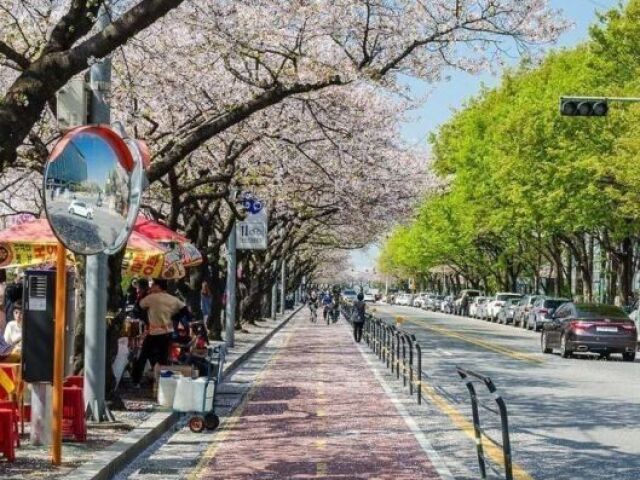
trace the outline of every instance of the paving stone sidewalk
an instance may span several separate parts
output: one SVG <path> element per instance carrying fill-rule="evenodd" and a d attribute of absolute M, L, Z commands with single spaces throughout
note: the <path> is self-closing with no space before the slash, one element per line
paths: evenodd
<path fill-rule="evenodd" d="M 145 396 L 138 394 L 136 399 L 130 399 L 125 394 L 125 404 L 129 410 L 114 412 L 118 423 L 89 426 L 87 443 L 63 442 L 63 464 L 57 468 L 51 465 L 48 447 L 33 447 L 28 444 L 28 432 L 23 438 L 23 444 L 17 451 L 17 460 L 11 464 L 0 458 L 0 479 L 17 480 L 36 478 L 57 479 L 68 478 L 77 468 L 92 462 L 100 462 L 101 457 L 108 457 L 108 451 L 120 442 L 126 444 L 128 434 L 134 433 L 136 429 L 153 418 L 160 420 L 171 413 L 158 411 L 151 394 Z M 243 331 L 235 332 L 235 346 L 227 353 L 227 367 L 242 362 L 257 343 L 262 341 L 287 319 L 293 312 L 289 311 L 283 316 L 279 315 L 277 321 L 269 320 L 260 321 L 255 325 L 244 326 Z"/>
<path fill-rule="evenodd" d="M 281 344 L 257 377 L 245 400 L 212 439 L 211 444 L 190 477 L 208 479 L 305 479 L 309 478 L 380 479 L 448 479 L 452 477 L 423 434 L 416 430 L 414 423 L 388 394 L 351 335 L 350 326 L 343 322 L 330 325 L 309 323 L 307 311 L 298 314 L 282 333 Z M 165 472 L 165 478 L 183 478 L 176 470 L 174 477 Z M 139 471 L 128 478 L 138 478 L 145 471 Z"/>

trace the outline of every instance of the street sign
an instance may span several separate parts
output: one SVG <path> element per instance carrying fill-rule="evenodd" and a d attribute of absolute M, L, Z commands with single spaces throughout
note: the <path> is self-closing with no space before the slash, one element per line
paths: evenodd
<path fill-rule="evenodd" d="M 268 214 L 263 202 L 249 194 L 244 194 L 241 201 L 246 213 L 246 219 L 237 223 L 236 228 L 236 235 L 237 249 L 248 250 L 263 250 L 267 248 L 268 226 Z"/>

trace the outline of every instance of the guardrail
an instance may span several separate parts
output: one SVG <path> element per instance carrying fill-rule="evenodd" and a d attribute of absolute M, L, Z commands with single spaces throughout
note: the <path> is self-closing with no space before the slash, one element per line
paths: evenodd
<path fill-rule="evenodd" d="M 504 480 L 513 480 L 511 450 L 507 409 L 503 398 L 498 394 L 497 389 L 491 379 L 473 371 L 456 366 L 456 371 L 465 384 L 470 396 L 473 423 L 481 480 L 487 479 L 487 466 L 497 474 L 503 475 L 485 456 L 483 441 L 486 440 L 502 450 L 504 462 Z M 409 386 L 409 393 L 412 397 L 415 391 L 417 403 L 422 405 L 423 395 L 423 380 L 432 378 L 423 370 L 422 357 L 422 347 L 413 334 L 396 325 L 391 324 L 370 314 L 366 314 L 363 335 L 365 342 L 382 363 L 399 379 L 401 374 L 404 387 Z M 503 443 L 496 442 L 482 427 L 480 421 L 480 407 L 499 416 Z M 474 383 L 482 383 L 493 397 L 499 409 L 492 408 L 480 401 Z M 351 309 L 346 304 L 343 308 L 343 315 L 351 323 Z M 452 399 L 458 404 L 459 399 Z M 434 385 L 434 391 L 439 388 Z"/>

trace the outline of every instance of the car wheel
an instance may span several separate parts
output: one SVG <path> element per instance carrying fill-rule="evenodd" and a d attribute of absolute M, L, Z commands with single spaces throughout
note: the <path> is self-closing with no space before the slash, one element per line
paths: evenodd
<path fill-rule="evenodd" d="M 75 211 L 73 209 L 69 209 L 69 214 L 74 215 L 75 213 Z"/>
<path fill-rule="evenodd" d="M 566 342 L 566 336 L 563 334 L 561 338 L 560 347 L 560 353 L 563 358 L 570 358 L 572 354 L 572 353 L 568 348 Z"/>
<path fill-rule="evenodd" d="M 548 340 L 546 332 L 541 333 L 541 349 L 543 354 L 549 354 L 553 353 L 553 349 L 548 346 Z"/>
<path fill-rule="evenodd" d="M 635 361 L 636 353 L 637 352 L 627 352 L 622 354 L 623 361 L 627 362 L 631 362 Z"/>

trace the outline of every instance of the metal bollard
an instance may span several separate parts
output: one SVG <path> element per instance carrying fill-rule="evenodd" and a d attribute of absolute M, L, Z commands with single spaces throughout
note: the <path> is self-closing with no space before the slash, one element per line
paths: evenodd
<path fill-rule="evenodd" d="M 403 386 L 406 386 L 406 369 L 407 371 L 406 364 L 406 345 L 405 334 L 401 334 L 400 338 L 402 342 L 402 370 L 403 382 Z"/>
<path fill-rule="evenodd" d="M 391 373 L 393 374 L 396 368 L 396 363 L 395 365 L 396 360 L 395 355 L 395 342 L 396 336 L 394 331 L 394 335 L 392 336 L 391 343 L 391 352 L 390 350 L 391 356 Z"/>
<path fill-rule="evenodd" d="M 420 405 L 422 402 L 422 387 L 421 389 L 422 381 L 422 363 L 421 346 L 416 340 L 415 345 L 417 357 L 417 375 L 418 379 L 417 384 L 417 388 L 418 404 Z"/>
<path fill-rule="evenodd" d="M 410 395 L 413 395 L 413 370 L 414 372 L 413 365 L 413 342 L 415 339 L 415 335 L 411 334 L 405 334 L 409 348 L 409 370 L 408 375 L 409 381 Z"/>
<path fill-rule="evenodd" d="M 387 368 L 388 368 L 393 365 L 393 349 L 394 341 L 395 327 L 390 325 L 389 330 L 389 338 L 387 354 L 386 361 Z"/>
<path fill-rule="evenodd" d="M 396 338 L 396 378 L 399 379 L 400 377 L 400 343 L 399 338 Z"/>

